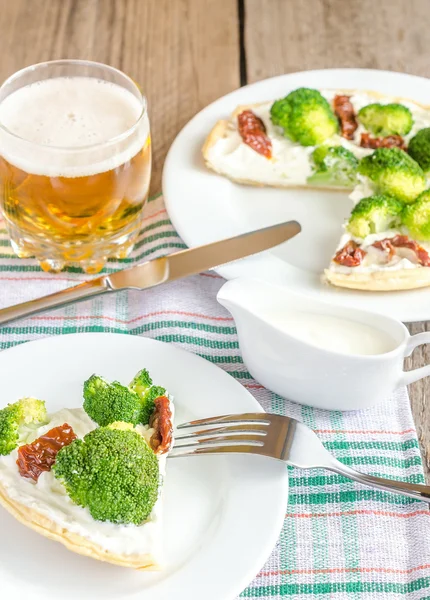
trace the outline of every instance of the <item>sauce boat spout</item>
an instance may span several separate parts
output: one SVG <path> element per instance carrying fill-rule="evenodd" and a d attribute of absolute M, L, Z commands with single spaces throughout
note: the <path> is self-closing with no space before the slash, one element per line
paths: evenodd
<path fill-rule="evenodd" d="M 219 291 L 217 297 L 218 302 L 228 310 L 235 319 L 250 318 L 254 317 L 255 311 L 258 311 L 258 298 L 261 287 L 265 285 L 264 283 L 252 280 L 236 279 L 227 282 Z"/>

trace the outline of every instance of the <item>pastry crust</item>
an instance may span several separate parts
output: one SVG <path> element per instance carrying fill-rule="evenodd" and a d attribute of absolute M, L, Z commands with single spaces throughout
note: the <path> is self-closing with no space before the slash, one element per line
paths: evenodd
<path fill-rule="evenodd" d="M 230 120 L 222 120 L 218 121 L 210 132 L 203 145 L 202 152 L 205 164 L 208 168 L 220 174 L 237 183 L 262 187 L 269 187 L 297 189 L 337 191 L 344 192 L 351 189 L 337 186 L 327 186 L 305 185 L 290 184 L 286 182 L 275 184 L 259 183 L 253 180 L 234 178 L 220 170 L 210 161 L 210 150 L 216 145 L 218 141 L 226 137 L 227 133 L 232 126 L 232 122 L 243 110 L 252 109 L 267 103 L 259 103 L 240 105 L 232 112 Z M 353 90 L 342 89 L 333 91 L 339 94 L 353 95 L 360 92 L 368 95 L 372 97 L 376 100 L 387 98 L 387 95 L 378 92 L 366 90 Z M 405 98 L 388 96 L 394 102 L 410 102 L 421 108 L 430 111 L 430 107 Z"/>
<path fill-rule="evenodd" d="M 396 291 L 416 289 L 430 286 L 430 267 L 418 267 L 413 269 L 405 269 L 380 271 L 365 273 L 364 272 L 343 274 L 327 269 L 325 271 L 325 279 L 334 286 L 366 291 Z"/>
<path fill-rule="evenodd" d="M 133 568 L 139 570 L 158 570 L 159 566 L 151 554 L 135 555 L 119 555 L 106 550 L 92 542 L 75 533 L 69 531 L 61 527 L 56 523 L 38 511 L 12 499 L 8 495 L 5 488 L 0 483 L 0 504 L 20 522 L 46 537 L 52 540 L 60 542 L 70 550 L 76 553 L 99 560 L 111 563 L 120 566 Z"/>

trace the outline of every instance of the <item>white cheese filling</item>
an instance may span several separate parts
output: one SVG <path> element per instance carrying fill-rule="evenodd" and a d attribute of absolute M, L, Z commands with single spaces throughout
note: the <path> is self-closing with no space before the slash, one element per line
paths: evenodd
<path fill-rule="evenodd" d="M 394 271 L 406 269 L 414 269 L 423 267 L 418 262 L 415 252 L 407 248 L 396 248 L 396 254 L 391 260 L 387 260 L 387 253 L 372 246 L 375 242 L 398 235 L 408 235 L 407 231 L 397 230 L 390 230 L 385 232 L 370 235 L 363 239 L 353 238 L 349 233 L 345 232 L 342 236 L 339 244 L 337 250 L 341 249 L 351 240 L 355 241 L 366 253 L 366 254 L 361 264 L 355 267 L 349 267 L 338 264 L 332 260 L 329 269 L 334 272 L 342 274 L 359 273 L 368 273 L 382 271 Z M 419 242 L 420 246 L 430 253 L 430 243 Z"/>
<path fill-rule="evenodd" d="M 354 205 L 358 203 L 361 199 L 374 195 L 376 192 L 375 186 L 372 183 L 368 178 L 359 174 L 357 175 L 358 183 L 354 189 L 348 197 L 353 201 Z"/>
<path fill-rule="evenodd" d="M 161 562 L 162 552 L 162 496 L 161 491 L 166 469 L 166 455 L 157 455 L 160 474 L 160 493 L 148 520 L 140 526 L 130 525 L 121 525 L 93 520 L 88 509 L 74 504 L 67 494 L 65 488 L 54 476 L 53 471 L 41 473 L 37 483 L 20 475 L 16 464 L 17 449 L 8 455 L 0 457 L 0 483 L 5 489 L 10 499 L 19 502 L 45 516 L 67 531 L 77 534 L 104 549 L 113 553 L 128 556 L 134 555 L 151 554 L 157 562 Z M 49 423 L 33 431 L 26 441 L 28 443 L 41 436 L 52 428 L 68 423 L 80 439 L 95 428 L 96 424 L 91 420 L 82 408 L 75 409 L 63 409 L 51 415 Z M 146 426 L 137 426 L 138 431 L 148 442 L 154 430 Z M 173 406 L 171 401 L 170 406 L 173 414 Z"/>
<path fill-rule="evenodd" d="M 208 151 L 208 158 L 213 167 L 222 173 L 233 179 L 269 185 L 305 185 L 308 177 L 312 174 L 312 162 L 310 157 L 315 147 L 305 147 L 285 137 L 281 129 L 273 125 L 270 118 L 270 111 L 273 101 L 252 108 L 253 112 L 263 120 L 272 143 L 272 158 L 268 159 L 244 143 L 237 129 L 237 118 L 231 121 L 225 137 L 217 141 Z M 372 153 L 373 149 L 366 149 L 359 146 L 361 134 L 365 129 L 360 125 L 354 135 L 354 141 L 349 141 L 339 135 L 335 135 L 325 142 L 343 146 L 352 152 L 359 158 Z M 410 133 L 404 138 L 407 142 L 419 129 L 430 126 L 430 112 L 410 102 L 401 102 L 410 109 L 415 123 Z M 383 104 L 395 102 L 395 98 L 387 97 L 382 100 L 360 92 L 351 96 L 350 100 L 356 113 L 363 107 L 369 104 L 377 102 Z M 331 103 L 338 92 L 334 90 L 321 90 L 322 95 Z M 365 196 L 357 192 L 355 201 Z"/>

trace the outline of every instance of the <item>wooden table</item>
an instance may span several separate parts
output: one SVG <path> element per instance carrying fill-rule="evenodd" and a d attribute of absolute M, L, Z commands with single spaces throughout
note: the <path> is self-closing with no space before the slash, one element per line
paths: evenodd
<path fill-rule="evenodd" d="M 154 169 L 152 193 L 160 191 L 161 172 L 167 150 L 178 132 L 193 115 L 210 102 L 241 85 L 279 74 L 310 69 L 334 67 L 359 67 L 387 69 L 430 77 L 430 64 L 427 53 L 430 18 L 429 0 L 0 0 L 0 79 L 31 63 L 58 58 L 81 58 L 104 62 L 120 68 L 142 85 L 149 99 L 154 146 Z M 424 380 L 409 387 L 412 407 L 430 482 L 430 408 L 426 402 L 430 381 Z M 430 362 L 430 348 L 420 347 L 408 361 L 407 368 L 418 367 Z M 429 330 L 425 322 L 410 326 L 412 333 Z"/>

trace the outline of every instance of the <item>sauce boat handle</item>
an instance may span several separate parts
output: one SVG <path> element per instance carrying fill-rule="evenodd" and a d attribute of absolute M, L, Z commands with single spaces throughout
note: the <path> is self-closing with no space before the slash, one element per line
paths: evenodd
<path fill-rule="evenodd" d="M 399 382 L 399 385 L 408 385 L 425 377 L 430 375 L 430 365 L 428 365 L 409 371 L 403 372 L 403 373 Z M 430 332 L 424 332 L 411 336 L 406 346 L 405 353 L 405 357 L 410 356 L 416 347 L 423 344 L 430 343 Z"/>

